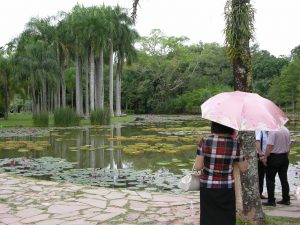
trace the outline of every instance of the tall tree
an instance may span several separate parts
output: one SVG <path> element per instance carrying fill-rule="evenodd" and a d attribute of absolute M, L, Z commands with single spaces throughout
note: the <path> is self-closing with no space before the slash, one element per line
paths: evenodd
<path fill-rule="evenodd" d="M 251 57 L 249 43 L 250 39 L 253 37 L 254 29 L 253 23 L 255 10 L 253 8 L 249 0 L 227 0 L 225 8 L 225 18 L 226 22 L 225 33 L 225 43 L 228 49 L 228 53 L 232 63 L 234 79 L 234 89 L 247 92 L 252 92 L 252 84 Z M 241 148 L 250 165 L 249 170 L 245 173 L 241 173 L 242 199 L 243 197 L 242 206 L 242 218 L 249 220 L 257 224 L 265 224 L 260 198 L 258 185 L 257 162 L 254 132 L 250 132 L 239 132 L 241 143 Z"/>
<path fill-rule="evenodd" d="M 0 95 L 2 97 L 3 95 L 4 109 L 4 119 L 6 120 L 8 119 L 9 103 L 9 77 L 11 73 L 11 60 L 9 60 L 8 55 L 2 50 L 0 50 L 0 86 L 3 91 L 2 92 Z M 1 104 L 1 100 L 0 98 L 0 102 Z"/>
<path fill-rule="evenodd" d="M 116 116 L 121 116 L 121 81 L 122 77 L 123 67 L 125 60 L 129 65 L 136 56 L 136 53 L 134 45 L 135 40 L 138 38 L 138 33 L 132 28 L 133 22 L 131 18 L 129 18 L 122 8 L 116 6 L 115 10 L 118 17 L 118 21 L 117 25 L 116 30 L 118 37 L 116 41 L 116 48 L 117 54 L 116 52 L 117 61 L 116 84 Z"/>

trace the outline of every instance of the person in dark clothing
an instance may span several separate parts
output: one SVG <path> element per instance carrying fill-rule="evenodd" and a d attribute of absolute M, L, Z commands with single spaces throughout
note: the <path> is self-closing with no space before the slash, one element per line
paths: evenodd
<path fill-rule="evenodd" d="M 278 173 L 282 188 L 282 200 L 276 202 L 279 204 L 290 205 L 289 185 L 287 177 L 287 173 L 289 164 L 289 157 L 288 159 L 290 148 L 290 135 L 289 131 L 286 127 L 282 127 L 279 131 L 270 131 L 268 134 L 267 148 L 266 153 L 266 157 L 264 160 L 265 165 L 267 166 L 266 170 L 266 174 L 268 197 L 268 202 L 262 204 L 268 206 L 276 206 L 275 198 L 274 194 L 275 190 L 275 178 L 277 173 Z"/>
<path fill-rule="evenodd" d="M 266 172 L 266 168 L 263 162 L 265 155 L 267 144 L 267 132 L 265 131 L 255 131 L 256 140 L 256 144 L 258 161 L 258 168 L 259 186 L 259 190 L 261 199 L 267 199 L 263 194 L 264 181 Z"/>

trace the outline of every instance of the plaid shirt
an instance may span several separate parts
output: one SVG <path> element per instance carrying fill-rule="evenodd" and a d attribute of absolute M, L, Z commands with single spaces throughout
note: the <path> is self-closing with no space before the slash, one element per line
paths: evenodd
<path fill-rule="evenodd" d="M 240 152 L 239 146 L 236 140 L 235 140 L 230 137 L 224 137 L 213 135 L 202 139 L 199 143 L 197 149 L 197 155 L 204 156 L 204 167 L 203 172 L 200 177 L 200 186 L 207 188 L 233 188 L 234 181 L 233 174 L 233 162 L 235 161 L 240 162 L 245 160 L 243 156 Z"/>

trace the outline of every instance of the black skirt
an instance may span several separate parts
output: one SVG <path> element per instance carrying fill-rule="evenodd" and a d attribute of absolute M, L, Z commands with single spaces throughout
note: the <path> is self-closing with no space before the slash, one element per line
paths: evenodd
<path fill-rule="evenodd" d="M 201 187 L 200 190 L 200 225 L 236 225 L 236 212 L 235 197 L 235 193 L 234 188 L 228 189 L 205 188 Z"/>

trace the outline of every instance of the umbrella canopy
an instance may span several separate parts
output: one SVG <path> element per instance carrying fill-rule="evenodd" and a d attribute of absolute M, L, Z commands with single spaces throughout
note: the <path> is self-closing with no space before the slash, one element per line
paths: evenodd
<path fill-rule="evenodd" d="M 277 130 L 281 127 L 289 120 L 283 111 L 271 101 L 257 94 L 238 91 L 234 92 L 224 92 L 216 95 L 210 98 L 201 105 L 202 117 L 209 120 L 216 122 L 235 129 L 240 131 L 253 130 Z"/>

